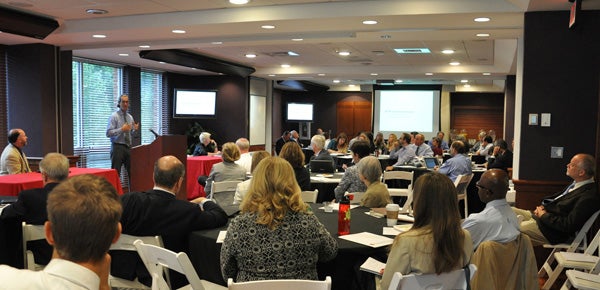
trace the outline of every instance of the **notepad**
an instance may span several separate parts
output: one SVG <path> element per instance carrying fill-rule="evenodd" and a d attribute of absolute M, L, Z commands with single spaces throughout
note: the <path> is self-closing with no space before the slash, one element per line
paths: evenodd
<path fill-rule="evenodd" d="M 379 235 L 367 232 L 363 232 L 359 233 L 341 236 L 338 238 L 343 239 L 364 245 L 371 247 L 376 248 L 384 246 L 391 245 L 393 241 L 393 239 Z"/>
<path fill-rule="evenodd" d="M 216 241 L 216 243 L 223 243 L 224 240 L 226 236 L 227 232 L 228 231 L 220 231 Z"/>
<path fill-rule="evenodd" d="M 378 275 L 381 275 L 381 270 L 385 269 L 386 264 L 370 257 L 360 266 L 360 271 L 364 271 Z"/>

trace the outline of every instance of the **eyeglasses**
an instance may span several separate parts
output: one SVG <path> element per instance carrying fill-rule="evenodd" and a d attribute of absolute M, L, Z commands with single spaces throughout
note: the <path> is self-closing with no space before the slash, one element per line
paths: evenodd
<path fill-rule="evenodd" d="M 480 185 L 479 181 L 478 183 L 477 181 L 476 186 L 479 190 L 480 189 L 486 190 L 490 192 L 492 192 L 492 190 L 484 186 Z"/>

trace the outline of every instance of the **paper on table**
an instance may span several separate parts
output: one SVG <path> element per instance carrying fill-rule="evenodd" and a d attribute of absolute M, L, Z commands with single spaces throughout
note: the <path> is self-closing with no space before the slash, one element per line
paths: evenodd
<path fill-rule="evenodd" d="M 409 222 L 414 223 L 414 218 L 415 217 L 404 214 L 399 214 L 398 216 L 398 220 L 406 222 Z"/>
<path fill-rule="evenodd" d="M 337 211 L 339 210 L 339 203 L 332 202 L 331 204 L 330 202 L 330 206 L 334 209 L 332 210 Z M 350 209 L 354 209 L 355 208 L 360 206 L 358 205 L 350 205 Z M 319 207 L 318 209 L 324 210 L 324 207 Z"/>
<path fill-rule="evenodd" d="M 381 270 L 385 269 L 386 264 L 374 259 L 370 257 L 360 266 L 360 270 L 364 271 L 378 275 L 381 275 Z"/>
<path fill-rule="evenodd" d="M 395 236 L 402 232 L 397 230 L 393 227 L 383 227 L 383 235 L 391 236 Z"/>
<path fill-rule="evenodd" d="M 565 259 L 569 261 L 584 262 L 589 262 L 594 263 L 598 261 L 598 257 L 581 253 L 564 252 L 560 252 L 561 254 Z"/>
<path fill-rule="evenodd" d="M 227 232 L 228 231 L 220 231 L 216 241 L 216 243 L 223 243 L 224 240 L 226 236 Z"/>
<path fill-rule="evenodd" d="M 367 232 L 360 232 L 362 233 L 351 234 L 338 237 L 343 239 L 368 246 L 375 248 L 385 246 L 392 244 L 393 239 L 379 235 Z"/>

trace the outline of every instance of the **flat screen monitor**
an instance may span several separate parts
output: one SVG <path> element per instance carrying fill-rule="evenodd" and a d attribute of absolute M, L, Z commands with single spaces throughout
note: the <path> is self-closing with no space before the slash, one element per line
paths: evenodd
<path fill-rule="evenodd" d="M 313 122 L 313 104 L 309 103 L 287 103 L 287 122 Z"/>
<path fill-rule="evenodd" d="M 175 118 L 216 118 L 216 100 L 217 92 L 215 91 L 184 89 L 174 89 L 173 116 Z"/>

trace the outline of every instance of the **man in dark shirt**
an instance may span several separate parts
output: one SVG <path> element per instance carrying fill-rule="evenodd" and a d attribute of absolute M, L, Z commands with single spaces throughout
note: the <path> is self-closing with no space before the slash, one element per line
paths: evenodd
<path fill-rule="evenodd" d="M 488 162 L 487 167 L 488 169 L 497 168 L 501 169 L 508 172 L 508 168 L 512 168 L 513 154 L 508 148 L 507 142 L 501 139 L 497 139 L 494 144 L 493 154 Z"/>
<path fill-rule="evenodd" d="M 285 143 L 289 142 L 290 141 L 291 133 L 288 131 L 284 131 L 282 135 L 276 142 L 275 150 L 276 150 L 277 155 L 279 155 L 281 150 Z"/>

